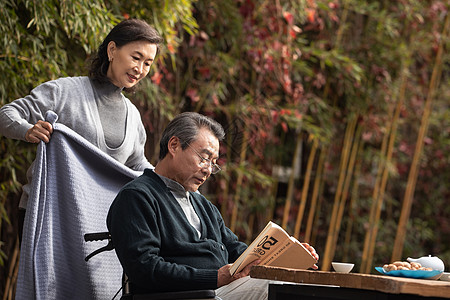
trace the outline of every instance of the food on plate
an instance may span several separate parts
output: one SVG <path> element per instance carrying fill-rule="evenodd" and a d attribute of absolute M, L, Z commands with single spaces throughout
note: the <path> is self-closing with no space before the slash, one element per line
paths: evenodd
<path fill-rule="evenodd" d="M 389 272 L 395 270 L 419 270 L 432 271 L 432 268 L 428 268 L 424 267 L 419 263 L 415 262 L 397 261 L 393 262 L 394 263 L 384 265 L 383 268 L 385 272 Z"/>

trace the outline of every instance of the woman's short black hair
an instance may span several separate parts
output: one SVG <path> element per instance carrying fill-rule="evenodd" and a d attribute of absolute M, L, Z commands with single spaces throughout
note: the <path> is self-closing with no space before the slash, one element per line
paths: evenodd
<path fill-rule="evenodd" d="M 157 46 L 157 54 L 159 50 L 159 46 L 163 41 L 163 39 L 156 30 L 145 21 L 137 19 L 127 19 L 116 25 L 109 33 L 99 47 L 96 54 L 93 57 L 90 65 L 89 74 L 89 78 L 102 82 L 108 82 L 107 73 L 110 63 L 108 58 L 107 49 L 109 42 L 114 41 L 119 48 L 129 43 L 136 41 L 147 41 Z M 133 90 L 133 88 L 124 90 L 128 91 Z"/>

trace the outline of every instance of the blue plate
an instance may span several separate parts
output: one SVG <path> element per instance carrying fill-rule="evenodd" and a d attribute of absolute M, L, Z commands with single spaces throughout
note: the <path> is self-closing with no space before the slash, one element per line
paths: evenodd
<path fill-rule="evenodd" d="M 442 271 L 436 270 L 429 271 L 423 270 L 395 270 L 387 272 L 381 267 L 375 267 L 376 270 L 381 273 L 386 275 L 398 277 L 403 277 L 421 279 L 425 279 L 430 278 L 442 273 Z"/>

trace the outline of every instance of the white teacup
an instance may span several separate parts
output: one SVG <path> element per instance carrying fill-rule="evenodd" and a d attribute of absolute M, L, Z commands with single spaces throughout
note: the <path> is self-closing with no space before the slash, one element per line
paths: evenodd
<path fill-rule="evenodd" d="M 350 263 L 344 263 L 336 262 L 332 262 L 333 269 L 337 272 L 348 273 L 351 271 L 354 266 L 354 264 Z"/>

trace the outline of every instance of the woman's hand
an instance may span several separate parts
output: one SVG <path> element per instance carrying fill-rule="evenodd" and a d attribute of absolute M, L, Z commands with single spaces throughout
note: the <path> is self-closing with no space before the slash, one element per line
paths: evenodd
<path fill-rule="evenodd" d="M 52 125 L 48 122 L 43 121 L 39 120 L 35 125 L 28 130 L 27 131 L 25 135 L 25 139 L 27 142 L 34 143 L 39 143 L 41 140 L 47 143 L 50 141 L 50 138 L 53 131 Z"/>
<path fill-rule="evenodd" d="M 302 243 L 302 244 L 311 254 L 317 261 L 319 260 L 319 256 L 316 251 L 312 246 L 307 243 Z M 318 268 L 318 267 L 315 263 L 312 267 L 312 268 L 317 270 Z"/>
<path fill-rule="evenodd" d="M 235 280 L 249 275 L 252 266 L 260 264 L 260 260 L 255 260 L 247 265 L 242 271 L 231 276 L 230 271 L 231 264 L 226 265 L 220 268 L 218 271 L 217 287 L 220 287 L 228 284 Z"/>

